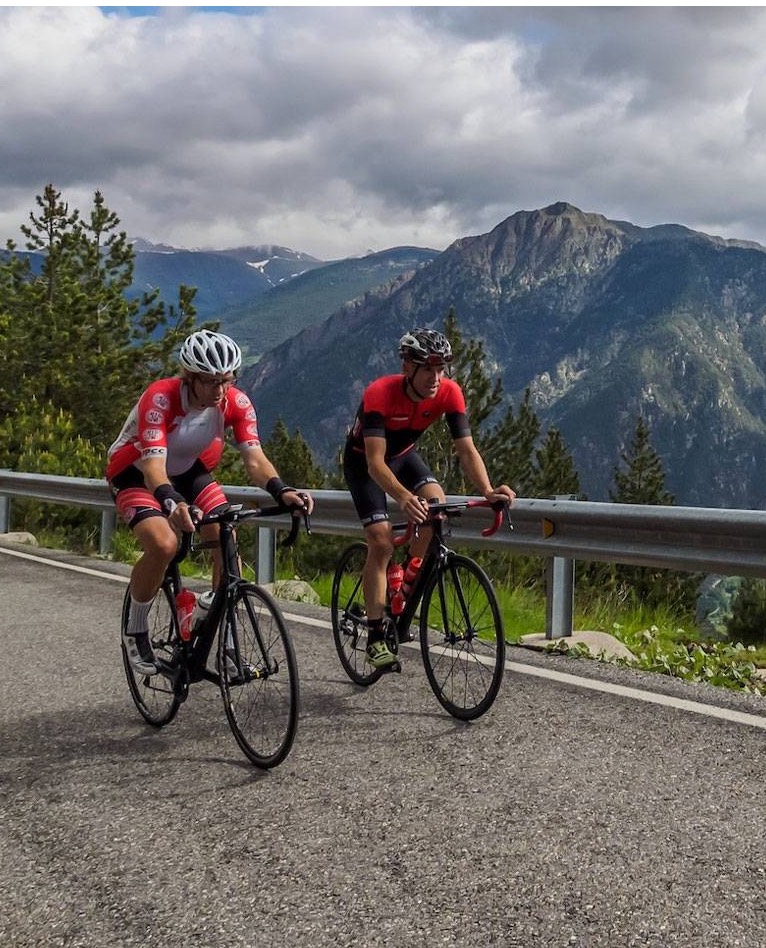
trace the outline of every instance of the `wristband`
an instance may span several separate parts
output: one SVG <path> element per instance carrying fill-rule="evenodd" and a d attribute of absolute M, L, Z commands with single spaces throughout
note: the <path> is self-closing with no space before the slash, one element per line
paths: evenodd
<path fill-rule="evenodd" d="M 275 501 L 279 502 L 281 495 L 288 491 L 294 490 L 294 488 L 286 485 L 284 483 L 277 475 L 268 480 L 265 486 L 266 491 L 272 496 Z"/>
<path fill-rule="evenodd" d="M 154 491 L 154 497 L 160 504 L 163 513 L 167 518 L 171 515 L 179 503 L 186 503 L 185 498 L 168 483 L 158 486 Z"/>

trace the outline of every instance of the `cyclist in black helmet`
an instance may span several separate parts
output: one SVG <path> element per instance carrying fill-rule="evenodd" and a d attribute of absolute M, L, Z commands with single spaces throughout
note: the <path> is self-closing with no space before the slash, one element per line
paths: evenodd
<path fill-rule="evenodd" d="M 398 352 L 402 362 L 402 374 L 384 376 L 371 383 L 366 389 L 345 445 L 344 472 L 357 512 L 364 527 L 368 550 L 363 576 L 364 595 L 369 626 L 367 661 L 376 668 L 385 668 L 398 660 L 385 644 L 383 622 L 386 591 L 386 570 L 393 551 L 392 532 L 387 506 L 387 495 L 395 499 L 404 515 L 413 523 L 424 523 L 429 500 L 444 501 L 444 491 L 415 448 L 416 441 L 428 427 L 443 416 L 447 422 L 461 467 L 466 477 L 487 500 L 513 502 L 516 493 L 507 485 L 492 486 L 483 460 L 472 439 L 463 393 L 459 385 L 445 374 L 452 359 L 451 345 L 443 334 L 435 330 L 418 328 L 400 338 Z M 425 529 L 410 543 L 410 557 L 422 557 L 428 544 L 429 534 Z"/>

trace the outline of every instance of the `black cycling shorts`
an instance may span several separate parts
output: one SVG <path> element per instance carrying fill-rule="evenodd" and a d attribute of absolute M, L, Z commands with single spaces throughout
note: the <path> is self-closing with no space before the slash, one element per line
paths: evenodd
<path fill-rule="evenodd" d="M 352 449 L 347 442 L 344 454 L 343 465 L 343 472 L 357 512 L 363 526 L 390 519 L 387 508 L 387 496 L 369 474 L 365 454 Z M 402 455 L 387 461 L 389 467 L 400 482 L 415 494 L 426 483 L 437 483 L 437 479 L 416 450 L 412 449 Z"/>

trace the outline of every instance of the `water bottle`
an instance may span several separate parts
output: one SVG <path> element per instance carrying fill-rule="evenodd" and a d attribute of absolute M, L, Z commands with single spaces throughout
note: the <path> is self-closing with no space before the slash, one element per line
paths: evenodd
<path fill-rule="evenodd" d="M 191 637 L 192 619 L 192 615 L 194 611 L 197 598 L 193 591 L 183 587 L 178 593 L 176 597 L 176 605 L 179 627 L 179 633 L 183 641 L 189 641 Z"/>
<path fill-rule="evenodd" d="M 422 564 L 422 557 L 412 557 L 409 561 L 403 576 L 402 591 L 405 597 L 409 596 Z"/>
<path fill-rule="evenodd" d="M 390 601 L 391 611 L 393 615 L 398 615 L 403 611 L 404 605 L 404 597 L 402 593 L 402 584 L 404 576 L 404 570 L 401 564 L 392 561 L 388 566 L 387 575 L 387 579 Z"/>
<path fill-rule="evenodd" d="M 199 625 L 206 617 L 210 606 L 215 595 L 214 591 L 210 590 L 197 597 L 196 603 L 192 617 L 191 626 L 192 632 L 196 631 Z"/>

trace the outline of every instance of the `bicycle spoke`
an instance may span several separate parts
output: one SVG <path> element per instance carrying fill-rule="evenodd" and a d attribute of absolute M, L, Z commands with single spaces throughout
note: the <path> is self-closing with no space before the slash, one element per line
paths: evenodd
<path fill-rule="evenodd" d="M 123 647 L 122 651 L 124 668 L 131 695 L 138 710 L 147 722 L 157 727 L 163 726 L 173 720 L 181 702 L 172 678 L 165 674 L 149 676 L 140 675 L 131 665 Z M 156 596 L 149 614 L 149 632 L 155 656 L 167 665 L 173 664 L 179 643 L 172 596 L 162 586 Z M 122 618 L 123 628 L 127 625 L 130 607 L 130 595 L 128 590 L 124 600 Z"/>
<path fill-rule="evenodd" d="M 333 581 L 331 605 L 331 615 L 334 641 L 341 664 L 351 680 L 360 685 L 370 685 L 379 679 L 382 673 L 366 663 L 367 627 L 362 586 L 362 574 L 367 552 L 366 543 L 354 543 L 344 551 L 336 569 Z"/>
<path fill-rule="evenodd" d="M 466 720 L 478 717 L 487 711 L 498 693 L 504 669 L 505 649 L 501 620 L 494 592 L 487 576 L 473 560 L 453 553 L 444 567 L 439 570 L 425 591 L 421 616 L 421 652 L 429 682 L 440 703 L 454 716 Z"/>
<path fill-rule="evenodd" d="M 225 618 L 219 633 L 218 663 L 224 704 L 231 729 L 239 745 L 248 758 L 258 766 L 266 768 L 275 766 L 283 761 L 289 752 L 295 737 L 298 720 L 299 689 L 297 663 L 292 645 L 278 607 L 268 594 L 258 586 L 243 583 L 238 590 L 232 612 Z"/>

